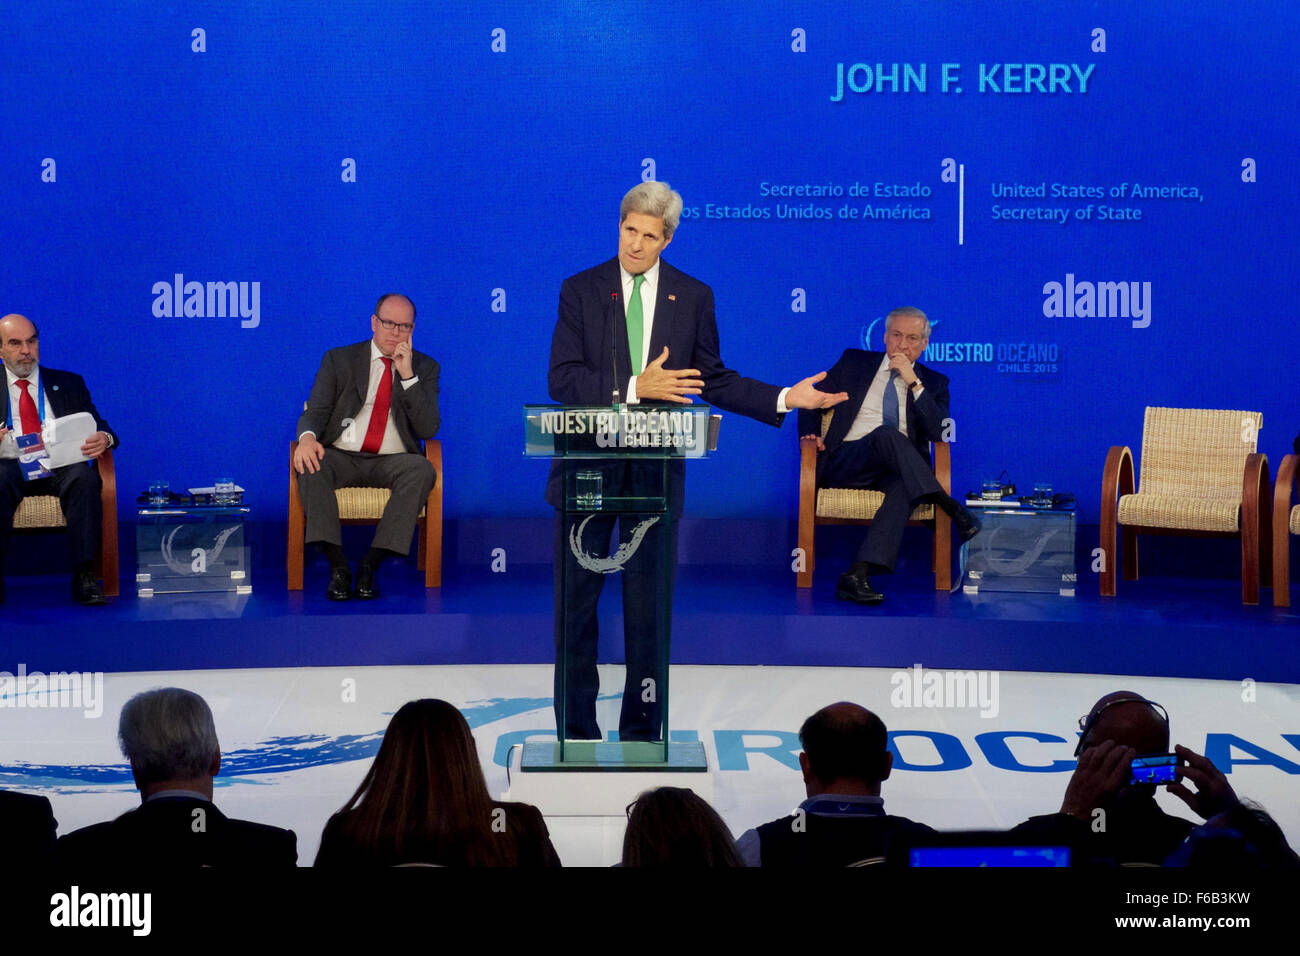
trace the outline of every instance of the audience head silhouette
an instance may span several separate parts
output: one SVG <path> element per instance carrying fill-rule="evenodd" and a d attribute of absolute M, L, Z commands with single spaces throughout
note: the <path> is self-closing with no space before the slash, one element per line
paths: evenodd
<path fill-rule="evenodd" d="M 448 866 L 553 866 L 559 864 L 540 813 L 534 807 L 518 803 L 499 803 L 490 797 L 469 725 L 456 707 L 440 699 L 421 699 L 404 704 L 391 719 L 376 757 L 350 800 L 327 824 L 316 861 L 317 866 L 428 864 Z"/>
<path fill-rule="evenodd" d="M 212 712 L 205 700 L 196 693 L 176 687 L 154 689 L 135 695 L 123 707 L 119 718 L 118 737 L 122 753 L 130 763 L 135 782 L 143 797 L 167 790 L 188 790 L 212 798 L 212 779 L 220 770 L 220 751 Z"/>
<path fill-rule="evenodd" d="M 1075 755 L 1106 740 L 1131 748 L 1139 754 L 1166 753 L 1169 749 L 1170 734 L 1168 718 L 1162 706 L 1145 698 L 1136 692 L 1121 690 L 1104 695 L 1093 706 L 1081 726 L 1081 735 Z"/>
<path fill-rule="evenodd" d="M 873 713 L 859 705 L 848 702 L 839 702 L 823 708 L 808 718 L 801 727 L 799 735 L 803 750 L 799 757 L 808 796 L 830 793 L 879 795 L 882 781 L 888 778 L 892 768 L 892 755 L 887 748 L 887 732 L 884 723 Z"/>
<path fill-rule="evenodd" d="M 716 811 L 704 800 L 687 788 L 661 787 L 642 793 L 628 809 L 628 824 L 625 833 L 622 862 L 625 867 L 713 867 L 744 866 L 731 833 Z"/>

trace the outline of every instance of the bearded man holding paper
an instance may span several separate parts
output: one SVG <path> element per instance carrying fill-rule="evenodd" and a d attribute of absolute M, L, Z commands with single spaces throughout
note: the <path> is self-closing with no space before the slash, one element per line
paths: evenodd
<path fill-rule="evenodd" d="M 119 444 L 116 435 L 97 412 L 82 376 L 39 366 L 39 335 L 35 324 L 22 315 L 10 314 L 0 318 L 0 352 L 5 368 L 4 420 L 0 424 L 0 604 L 4 603 L 3 561 L 16 510 L 25 496 L 58 495 L 67 525 L 69 550 L 73 569 L 71 591 L 73 600 L 82 605 L 104 605 L 104 592 L 95 577 L 94 562 L 100 544 L 101 512 L 101 481 L 97 471 L 81 461 L 55 468 L 49 476 L 29 481 L 20 465 L 19 436 L 39 433 L 47 421 L 84 412 L 92 417 L 98 430 L 89 435 L 80 446 L 80 454 L 92 460 Z"/>

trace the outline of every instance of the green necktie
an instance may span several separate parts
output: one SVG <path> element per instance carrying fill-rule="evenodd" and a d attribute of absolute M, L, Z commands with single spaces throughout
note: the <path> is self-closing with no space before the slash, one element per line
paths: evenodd
<path fill-rule="evenodd" d="M 639 274 L 634 277 L 634 288 L 627 304 L 626 317 L 629 350 L 633 375 L 639 375 L 642 371 L 643 309 L 640 289 L 644 281 L 644 274 Z"/>

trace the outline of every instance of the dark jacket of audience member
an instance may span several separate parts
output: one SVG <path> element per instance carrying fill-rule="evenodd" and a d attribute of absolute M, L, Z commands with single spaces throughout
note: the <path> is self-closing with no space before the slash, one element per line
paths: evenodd
<path fill-rule="evenodd" d="M 22 867 L 47 867 L 53 858 L 57 826 L 49 799 L 43 796 L 0 790 L 0 844 L 14 861 L 22 861 Z"/>
<path fill-rule="evenodd" d="M 427 699 L 408 702 L 392 718 L 376 756 L 355 794 L 326 824 L 315 863 L 319 867 L 368 867 L 419 864 L 461 867 L 506 866 L 536 867 L 561 865 L 540 812 L 529 804 L 496 802 L 489 795 L 472 734 L 462 714 L 446 701 Z"/>
<path fill-rule="evenodd" d="M 124 705 L 119 722 L 119 741 L 143 800 L 141 805 L 112 821 L 91 825 L 60 837 L 56 847 L 56 862 L 69 870 L 106 869 L 158 870 L 209 867 L 258 868 L 293 867 L 297 861 L 296 836 L 291 830 L 229 818 L 212 803 L 213 779 L 220 770 L 221 756 L 211 710 L 201 696 L 179 688 L 161 688 L 138 694 Z"/>
<path fill-rule="evenodd" d="M 1241 802 L 1212 817 L 1191 832 L 1185 842 L 1164 862 L 1165 866 L 1191 868 L 1218 871 L 1248 869 L 1300 869 L 1300 858 L 1289 845 L 1281 829 L 1268 813 L 1258 806 Z"/>
<path fill-rule="evenodd" d="M 1164 812 L 1155 801 L 1156 786 L 1128 783 L 1132 757 L 1166 753 L 1170 743 L 1168 719 L 1162 708 L 1134 692 L 1118 691 L 1101 697 L 1084 720 L 1076 755 L 1080 758 L 1057 813 L 1034 817 L 1012 829 L 1013 835 L 1045 845 L 1070 846 L 1075 862 L 1117 865 L 1159 865 L 1182 844 L 1196 825 L 1193 821 Z"/>
<path fill-rule="evenodd" d="M 904 817 L 886 815 L 880 792 L 882 783 L 892 771 L 892 754 L 887 748 L 887 731 L 882 721 L 873 713 L 855 704 L 842 702 L 824 708 L 806 720 L 798 733 L 804 750 L 799 756 L 807 797 L 795 813 L 743 833 L 738 845 L 748 866 L 796 868 L 822 868 L 881 862 L 888 856 L 906 859 L 905 849 L 923 836 L 935 833 L 932 828 Z"/>
<path fill-rule="evenodd" d="M 1184 842 L 1196 826 L 1194 822 L 1165 813 L 1150 794 L 1132 790 L 1126 795 L 1109 798 L 1102 808 L 1107 814 L 1103 829 L 1094 829 L 1091 821 L 1062 812 L 1034 817 L 1012 829 L 1011 833 L 1022 840 L 1046 846 L 1051 845 L 1070 847 L 1074 864 L 1132 865 L 1136 864 L 1159 865 Z"/>
<path fill-rule="evenodd" d="M 157 870 L 192 869 L 209 867 L 250 869 L 295 867 L 297 860 L 296 835 L 290 830 L 227 817 L 208 799 L 165 797 L 148 801 L 114 820 L 85 827 L 59 838 L 56 857 L 60 866 L 70 870 L 99 869 Z"/>
<path fill-rule="evenodd" d="M 739 867 L 744 866 L 730 831 L 723 820 L 709 804 L 688 788 L 662 787 L 641 794 L 628 810 L 628 823 L 624 837 L 622 863 L 623 867 L 669 867 L 684 868 Z"/>

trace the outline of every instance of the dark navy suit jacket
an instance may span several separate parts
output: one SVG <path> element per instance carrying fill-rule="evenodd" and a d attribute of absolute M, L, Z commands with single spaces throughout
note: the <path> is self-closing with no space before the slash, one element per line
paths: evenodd
<path fill-rule="evenodd" d="M 54 853 L 57 866 L 74 872 L 101 869 L 177 869 L 224 865 L 233 868 L 279 868 L 296 866 L 297 854 L 296 835 L 290 830 L 226 817 L 209 801 L 187 796 L 151 800 L 113 820 L 85 827 L 60 837 Z"/>
<path fill-rule="evenodd" d="M 12 855 L 13 860 L 23 868 L 39 868 L 48 866 L 52 859 L 55 845 L 57 827 L 49 799 L 43 796 L 0 790 L 0 841 Z"/>
<path fill-rule="evenodd" d="M 74 373 L 39 366 L 40 386 L 47 396 L 48 402 L 46 413 L 47 417 L 60 417 L 80 412 L 87 412 L 95 418 L 99 430 L 112 435 L 112 446 L 115 450 L 119 444 L 117 436 L 97 411 L 82 377 Z M 0 425 L 9 419 L 9 391 L 6 386 L 3 390 L 3 416 L 0 420 Z M 19 432 L 18 415 L 14 412 L 14 429 Z"/>
<path fill-rule="evenodd" d="M 842 444 L 862 405 L 872 382 L 886 353 L 848 348 L 817 387 L 824 392 L 848 392 L 848 399 L 836 407 L 824 441 L 826 450 L 818 457 L 818 474 L 831 453 Z M 908 436 L 926 461 L 930 460 L 929 442 L 942 441 L 943 423 L 949 416 L 948 378 L 918 362 L 912 368 L 924 387 L 919 399 L 908 389 L 906 409 Z M 821 412 L 801 410 L 799 414 L 799 435 L 821 434 Z"/>
<path fill-rule="evenodd" d="M 561 290 L 558 319 L 552 341 L 547 389 L 553 401 L 568 405 L 610 406 L 615 385 L 624 401 L 628 380 L 632 377 L 619 264 L 616 258 L 564 280 Z M 705 403 L 779 427 L 784 416 L 776 411 L 780 387 L 742 376 L 722 362 L 711 288 L 661 260 L 649 354 L 652 361 L 668 347 L 667 369 L 698 369 L 705 384 L 701 398 Z M 671 512 L 680 516 L 684 500 L 684 463 L 677 459 L 670 464 L 669 493 Z M 562 474 L 558 463 L 550 469 L 545 500 L 557 508 L 562 506 Z"/>

